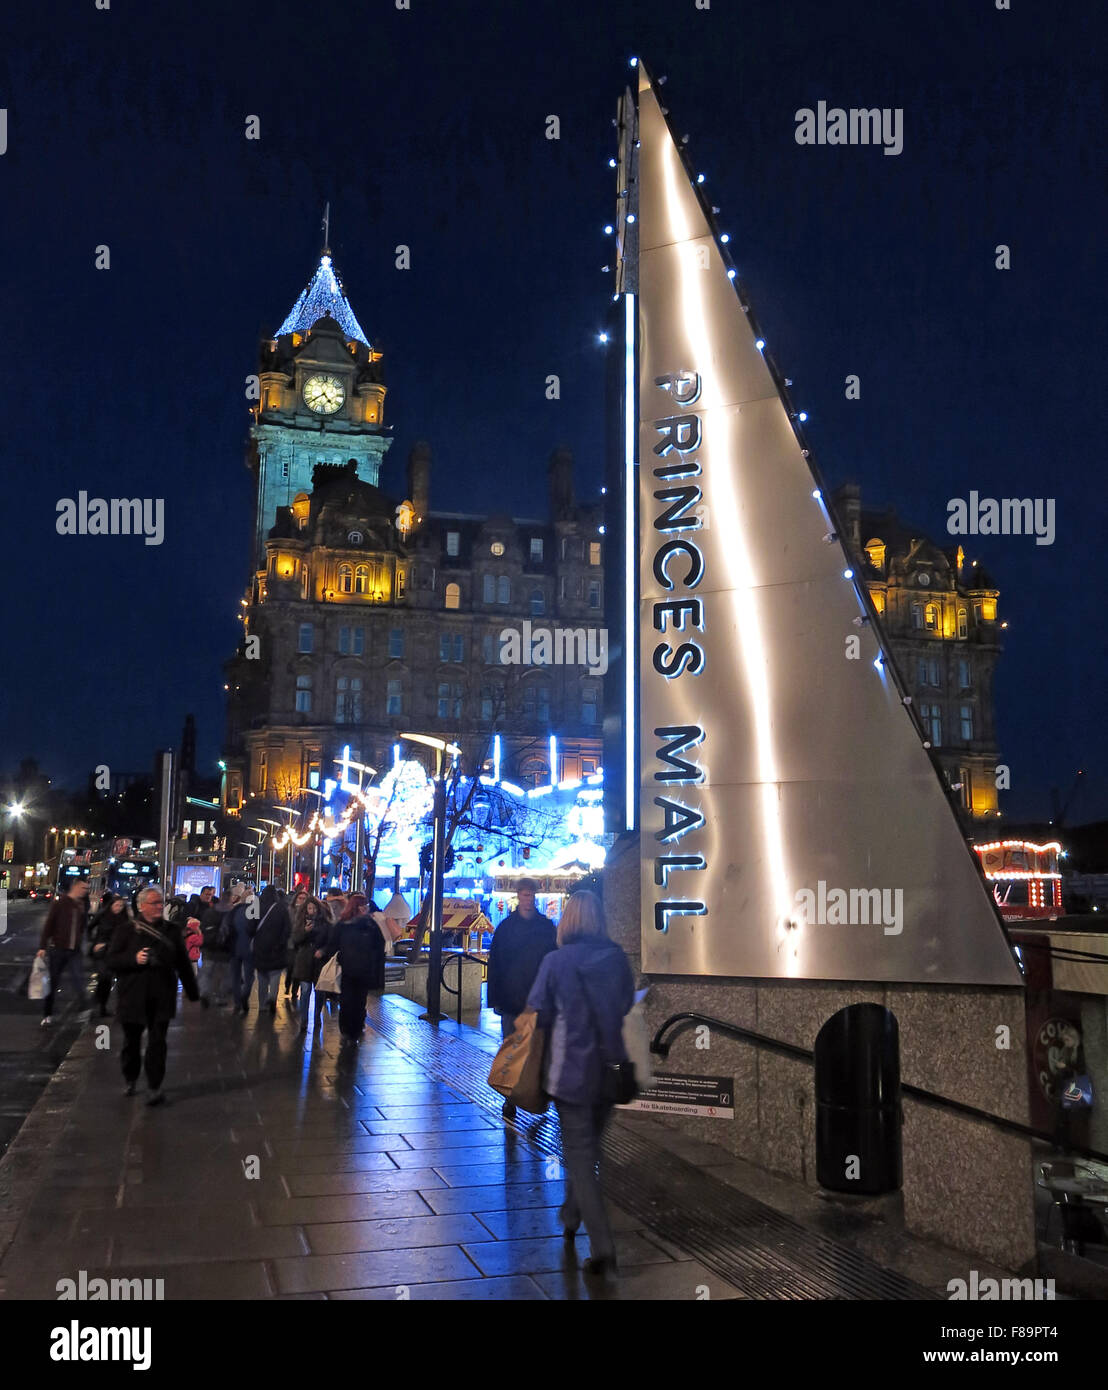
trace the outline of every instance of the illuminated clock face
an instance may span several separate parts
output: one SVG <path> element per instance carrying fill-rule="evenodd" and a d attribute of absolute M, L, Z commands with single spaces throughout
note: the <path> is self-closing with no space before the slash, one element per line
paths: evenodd
<path fill-rule="evenodd" d="M 345 389 L 342 382 L 337 377 L 326 375 L 313 375 L 305 381 L 303 389 L 303 398 L 308 407 L 316 413 L 327 415 L 337 412 L 343 405 L 345 398 Z"/>

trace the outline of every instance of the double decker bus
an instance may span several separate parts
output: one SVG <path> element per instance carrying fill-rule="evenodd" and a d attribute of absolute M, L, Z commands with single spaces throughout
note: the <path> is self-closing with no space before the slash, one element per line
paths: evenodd
<path fill-rule="evenodd" d="M 90 855 L 86 876 L 89 883 L 90 910 L 95 911 L 106 892 L 124 896 L 130 901 L 137 890 L 159 879 L 159 862 L 156 856 L 157 848 L 155 841 L 138 841 L 121 837 L 106 841 L 86 853 Z"/>

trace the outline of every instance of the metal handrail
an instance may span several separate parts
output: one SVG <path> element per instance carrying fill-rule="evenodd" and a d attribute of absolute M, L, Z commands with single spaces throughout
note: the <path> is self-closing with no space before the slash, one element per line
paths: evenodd
<path fill-rule="evenodd" d="M 810 1050 L 774 1039 L 732 1023 L 695 1012 L 687 1012 L 670 1016 L 660 1025 L 651 1041 L 650 1051 L 664 1058 L 668 1057 L 674 1036 L 692 1026 L 706 1025 L 737 1039 L 798 1060 L 814 1063 L 814 1053 Z M 1108 1153 L 1070 1143 L 1061 1144 L 1054 1135 L 1004 1118 L 912 1085 L 901 1082 L 901 1093 L 932 1108 L 946 1109 L 1024 1138 L 1033 1138 L 1048 1144 L 1053 1148 L 1096 1161 L 1108 1163 Z M 670 1029 L 676 1030 L 667 1038 L 662 1036 Z"/>
<path fill-rule="evenodd" d="M 463 959 L 475 961 L 483 966 L 487 964 L 486 960 L 463 949 L 444 953 L 441 969 L 441 983 L 446 992 L 457 995 L 457 1023 L 461 1025 L 462 1003 L 462 963 Z M 458 962 L 458 985 L 456 990 L 448 984 L 445 974 L 447 964 L 455 958 Z"/>

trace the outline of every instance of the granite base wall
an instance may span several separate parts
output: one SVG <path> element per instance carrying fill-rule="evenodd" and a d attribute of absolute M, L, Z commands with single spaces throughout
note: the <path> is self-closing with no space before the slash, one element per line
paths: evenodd
<path fill-rule="evenodd" d="M 696 1011 L 810 1050 L 823 1023 L 840 1009 L 856 1002 L 876 1002 L 892 1010 L 899 1024 L 902 1081 L 1022 1124 L 1029 1124 L 1023 991 L 965 986 L 876 985 L 830 982 L 651 976 L 646 1015 L 652 1030 L 674 1013 Z M 903 1210 L 907 1230 L 1014 1271 L 1029 1268 L 1036 1258 L 1031 1143 L 979 1122 L 905 1098 L 903 1134 Z M 692 1029 L 678 1038 L 661 1070 L 734 1077 L 735 1121 L 655 1116 L 670 1127 L 724 1147 L 759 1166 L 816 1187 L 814 1073 L 811 1065 L 709 1032 L 705 1049 Z M 604 873 L 604 901 L 611 934 L 626 950 L 638 978 L 641 974 L 638 841 L 629 836 L 614 847 Z"/>

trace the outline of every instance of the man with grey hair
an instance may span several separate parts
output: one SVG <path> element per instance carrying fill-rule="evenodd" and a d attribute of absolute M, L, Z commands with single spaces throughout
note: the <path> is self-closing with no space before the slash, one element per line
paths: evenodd
<path fill-rule="evenodd" d="M 147 1104 L 154 1107 L 165 1100 L 162 1088 L 166 1067 L 168 1026 L 175 1014 L 179 978 L 188 998 L 196 1003 L 200 995 L 180 927 L 162 917 L 163 897 L 160 888 L 148 886 L 138 894 L 138 916 L 135 921 L 125 920 L 114 931 L 105 964 L 117 975 L 117 1016 L 125 1034 L 121 1058 L 127 1095 L 133 1095 L 144 1060 L 149 1089 Z M 146 1055 L 142 1058 L 142 1033 L 147 1030 Z"/>

